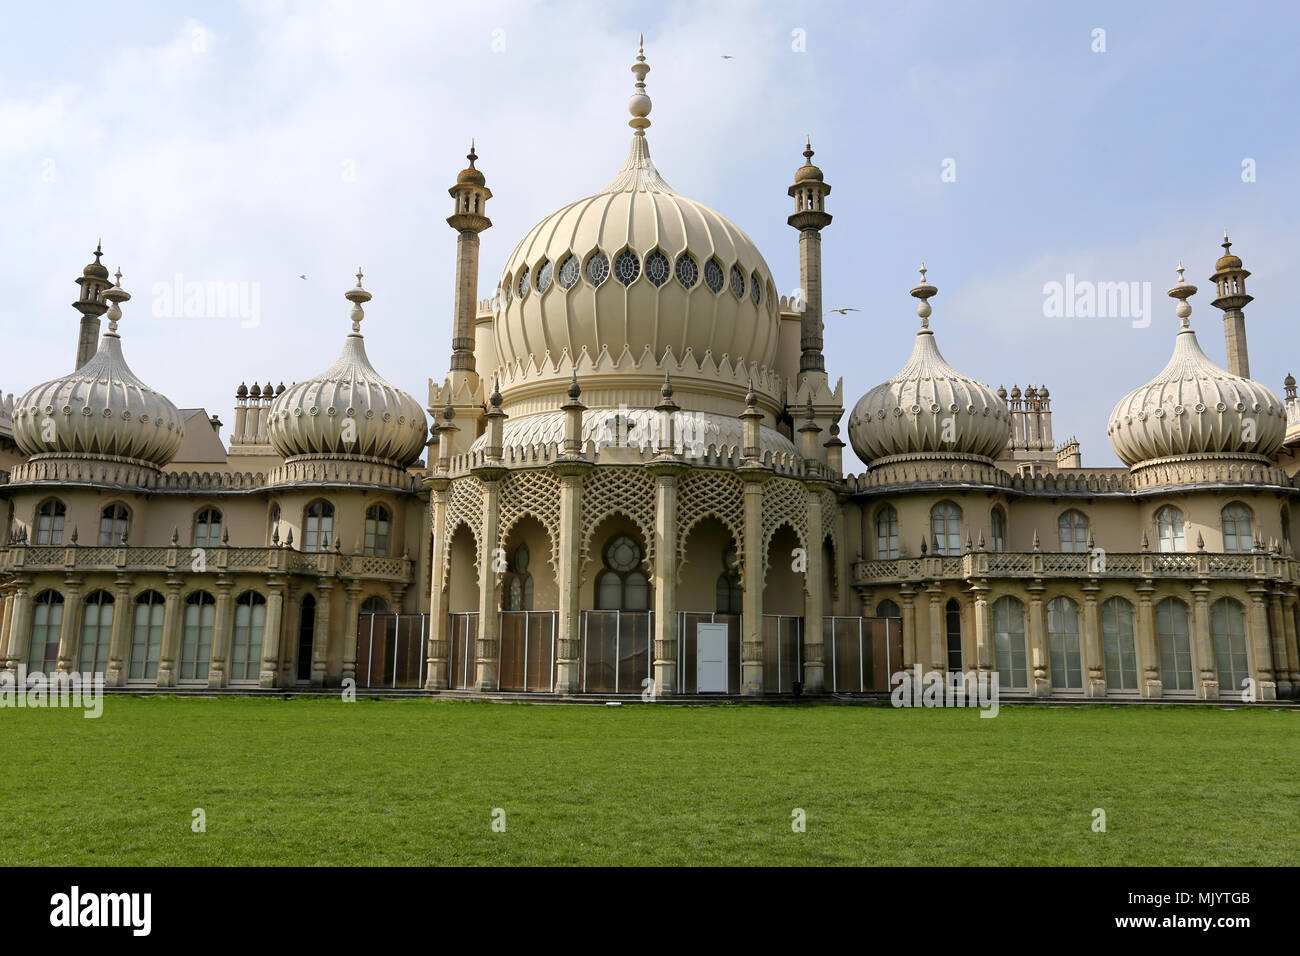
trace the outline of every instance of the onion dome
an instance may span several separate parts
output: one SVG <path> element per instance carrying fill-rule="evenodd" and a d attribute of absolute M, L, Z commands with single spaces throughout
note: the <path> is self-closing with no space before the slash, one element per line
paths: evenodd
<path fill-rule="evenodd" d="M 690 348 L 698 361 L 706 351 L 772 367 L 776 355 L 779 323 L 775 282 L 757 246 L 740 228 L 715 210 L 676 193 L 652 163 L 646 135 L 651 107 L 644 80 L 649 68 L 642 51 L 632 69 L 638 80 L 629 104 L 634 132 L 626 164 L 603 190 L 555 211 L 529 230 L 508 258 L 498 289 L 499 313 L 493 325 L 497 346 L 505 361 L 556 358 L 566 349 L 574 358 L 585 348 L 593 359 L 604 349 L 617 358 L 626 348 L 639 357 L 648 346 L 657 359 L 670 347 L 679 359 Z"/>
<path fill-rule="evenodd" d="M 357 272 L 357 286 L 344 294 L 353 304 L 350 314 L 352 329 L 335 364 L 319 375 L 289 386 L 275 398 L 268 413 L 268 429 L 272 445 L 283 457 L 324 456 L 375 460 L 406 468 L 418 459 L 426 444 L 426 419 L 420 404 L 410 395 L 392 385 L 376 372 L 368 360 L 359 326 L 364 317 L 362 305 L 372 297 L 361 285 L 362 273 Z M 273 394 L 269 382 L 262 396 Z"/>
<path fill-rule="evenodd" d="M 249 396 L 254 399 L 259 399 L 261 396 L 261 386 L 255 381 L 249 392 Z"/>
<path fill-rule="evenodd" d="M 102 254 L 102 240 L 97 245 L 94 255 L 94 261 L 86 265 L 83 271 L 83 277 L 107 280 L 109 276 L 108 270 L 100 261 Z"/>
<path fill-rule="evenodd" d="M 795 183 L 798 184 L 811 181 L 821 182 L 825 179 L 820 168 L 812 163 L 813 152 L 809 136 L 806 140 L 806 147 L 804 152 L 805 164 L 796 171 Z"/>
<path fill-rule="evenodd" d="M 1231 252 L 1231 241 L 1230 242 L 1226 228 L 1223 236 L 1225 241 L 1221 244 L 1225 254 L 1216 261 L 1216 272 L 1221 272 L 1227 270 L 1238 270 L 1242 268 L 1243 264 L 1241 258 Z"/>
<path fill-rule="evenodd" d="M 121 458 L 159 468 L 169 463 L 180 447 L 184 432 L 180 412 L 169 399 L 149 387 L 132 372 L 124 358 L 117 326 L 122 316 L 120 305 L 131 297 L 120 287 L 120 269 L 114 285 L 101 294 L 108 303 L 109 325 L 94 356 L 73 373 L 36 386 L 21 397 L 14 410 L 14 440 L 24 454 L 36 457 L 51 455 Z"/>
<path fill-rule="evenodd" d="M 238 388 L 236 394 L 236 399 L 245 399 L 248 397 L 249 391 L 246 383 L 242 383 Z"/>
<path fill-rule="evenodd" d="M 461 184 L 471 184 L 479 186 L 485 186 L 485 178 L 483 173 L 475 168 L 474 163 L 478 157 L 475 151 L 474 142 L 472 139 L 471 144 L 471 149 L 467 157 L 469 164 L 468 168 L 461 170 L 457 177 L 457 182 Z"/>
<path fill-rule="evenodd" d="M 1184 268 L 1178 265 L 1179 282 L 1167 293 L 1178 301 L 1179 329 L 1170 361 L 1156 377 L 1120 400 L 1109 418 L 1108 435 L 1112 448 L 1124 463 L 1131 466 L 1171 457 L 1235 457 L 1268 458 L 1282 446 L 1286 428 L 1285 403 L 1264 385 L 1233 374 L 1213 363 L 1203 352 L 1189 323 L 1192 307 L 1187 300 L 1197 289 L 1183 281 Z"/>
<path fill-rule="evenodd" d="M 931 309 L 928 301 L 938 290 L 925 282 L 926 269 L 922 263 L 922 282 L 910 291 L 920 302 L 917 311 L 922 321 L 910 359 L 895 376 L 867 392 L 856 404 L 849 421 L 850 442 L 860 459 L 869 465 L 897 456 L 975 457 L 994 460 L 1010 439 L 1010 413 L 1004 401 L 990 387 L 960 374 L 942 357 L 929 324 Z"/>

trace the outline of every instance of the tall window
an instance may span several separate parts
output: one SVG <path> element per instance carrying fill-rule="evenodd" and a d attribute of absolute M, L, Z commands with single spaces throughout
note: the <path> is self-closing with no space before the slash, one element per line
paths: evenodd
<path fill-rule="evenodd" d="M 1108 690 L 1138 690 L 1134 630 L 1134 614 L 1132 604 L 1123 598 L 1113 597 L 1103 603 L 1101 608 L 1102 637 Z"/>
<path fill-rule="evenodd" d="M 275 503 L 272 507 L 269 518 L 267 533 L 267 545 L 270 546 L 279 542 L 278 530 L 281 520 L 281 509 L 279 504 Z"/>
<path fill-rule="evenodd" d="M 63 595 L 55 591 L 47 590 L 40 593 L 35 599 L 28 651 L 27 668 L 29 673 L 53 673 L 56 669 L 64 603 Z"/>
<path fill-rule="evenodd" d="M 1157 514 L 1157 526 L 1159 551 L 1169 553 L 1186 551 L 1185 541 L 1183 516 L 1180 510 L 1172 506 L 1164 506 Z"/>
<path fill-rule="evenodd" d="M 715 599 L 716 613 L 725 614 L 741 614 L 743 606 L 743 588 L 739 572 L 739 563 L 737 551 L 734 547 L 729 546 L 723 550 L 721 557 L 722 571 L 715 583 Z"/>
<path fill-rule="evenodd" d="M 1006 526 L 1006 514 L 1000 506 L 996 506 L 990 511 L 991 550 L 995 552 L 1005 552 Z"/>
<path fill-rule="evenodd" d="M 1028 658 L 1025 628 L 1024 606 L 1018 599 L 1005 595 L 993 604 L 993 622 L 995 653 L 1001 689 L 1028 689 Z"/>
<path fill-rule="evenodd" d="M 605 568 L 596 578 L 596 596 L 598 609 L 641 611 L 648 610 L 650 606 L 650 589 L 648 579 L 640 569 L 643 553 L 639 544 L 629 535 L 617 535 L 606 547 L 604 553 Z"/>
<path fill-rule="evenodd" d="M 1221 693 L 1240 691 L 1249 675 L 1249 669 L 1243 607 L 1239 602 L 1225 597 L 1218 600 L 1211 606 L 1211 629 L 1220 689 Z"/>
<path fill-rule="evenodd" d="M 260 676 L 260 667 L 266 611 L 266 599 L 258 592 L 248 591 L 240 595 L 236 600 L 229 680 L 233 682 L 257 681 Z"/>
<path fill-rule="evenodd" d="M 114 611 L 114 598 L 108 591 L 98 590 L 87 597 L 84 605 L 79 660 L 79 671 L 84 674 L 103 673 L 107 671 L 109 651 Z"/>
<path fill-rule="evenodd" d="M 98 542 L 99 546 L 113 546 L 120 545 L 128 532 L 129 515 L 125 505 L 118 503 L 107 505 L 102 511 Z"/>
<path fill-rule="evenodd" d="M 315 639 L 316 602 L 314 596 L 308 594 L 302 600 L 299 621 L 296 676 L 299 681 L 309 681 L 311 677 Z"/>
<path fill-rule="evenodd" d="M 898 604 L 891 599 L 884 599 L 877 605 L 875 613 L 877 617 L 886 618 L 901 618 L 901 610 Z"/>
<path fill-rule="evenodd" d="M 209 507 L 200 511 L 196 517 L 194 539 L 194 546 L 199 548 L 218 547 L 220 543 L 222 515 L 218 509 Z"/>
<path fill-rule="evenodd" d="M 161 649 L 164 614 L 164 597 L 158 591 L 150 590 L 138 596 L 135 603 L 130 659 L 128 670 L 129 680 L 150 680 L 156 678 Z"/>
<path fill-rule="evenodd" d="M 1156 606 L 1157 637 L 1163 686 L 1165 690 L 1190 691 L 1195 689 L 1193 677 L 1192 656 L 1186 603 L 1172 597 L 1163 599 Z"/>
<path fill-rule="evenodd" d="M 1246 507 L 1236 502 L 1226 506 L 1221 512 L 1224 544 L 1224 551 L 1230 553 L 1243 553 L 1252 551 L 1253 541 L 1251 514 Z"/>
<path fill-rule="evenodd" d="M 390 512 L 385 506 L 378 504 L 369 507 L 366 512 L 365 525 L 364 554 L 369 555 L 380 555 L 385 556 L 389 554 L 389 532 L 391 520 Z"/>
<path fill-rule="evenodd" d="M 187 597 L 185 607 L 179 679 L 184 680 L 207 680 L 211 653 L 215 612 L 215 600 L 211 594 L 198 590 Z"/>
<path fill-rule="evenodd" d="M 1061 552 L 1078 553 L 1087 551 L 1088 521 L 1085 515 L 1077 510 L 1071 509 L 1061 514 L 1058 520 L 1058 527 Z"/>
<path fill-rule="evenodd" d="M 931 530 L 937 555 L 957 555 L 961 554 L 960 531 L 961 511 L 953 502 L 944 501 L 935 505 L 931 511 Z"/>
<path fill-rule="evenodd" d="M 899 541 L 899 525 L 897 511 L 893 506 L 886 505 L 877 511 L 875 520 L 876 534 L 876 557 L 881 560 L 896 559 L 900 556 Z"/>
<path fill-rule="evenodd" d="M 959 603 L 954 599 L 950 599 L 946 605 L 945 612 L 947 659 L 947 668 L 950 673 L 962 671 L 961 616 Z"/>
<path fill-rule="evenodd" d="M 39 506 L 37 514 L 35 545 L 62 545 L 63 532 L 66 513 L 66 507 L 62 502 L 56 499 L 48 499 Z"/>
<path fill-rule="evenodd" d="M 1053 687 L 1070 690 L 1082 690 L 1082 675 L 1078 605 L 1070 598 L 1058 597 L 1047 603 L 1047 626 L 1050 654 L 1051 680 Z"/>
<path fill-rule="evenodd" d="M 334 508 L 328 501 L 316 500 L 309 505 L 305 513 L 304 530 L 302 550 L 306 552 L 322 552 L 328 550 L 332 539 Z"/>
<path fill-rule="evenodd" d="M 507 611 L 528 611 L 533 609 L 533 581 L 529 568 L 531 557 L 526 544 L 521 543 L 510 557 L 508 563 L 509 571 L 503 584 L 502 595 L 503 609 Z"/>

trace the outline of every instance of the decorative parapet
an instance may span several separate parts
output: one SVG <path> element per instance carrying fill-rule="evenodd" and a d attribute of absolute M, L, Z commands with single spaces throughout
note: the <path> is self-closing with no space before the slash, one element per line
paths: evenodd
<path fill-rule="evenodd" d="M 321 457 L 287 459 L 284 465 L 270 469 L 264 483 L 269 487 L 284 485 L 365 485 L 385 487 L 403 492 L 416 493 L 421 490 L 423 473 L 416 473 L 376 459 Z"/>
<path fill-rule="evenodd" d="M 655 448 L 634 446 L 605 447 L 589 440 L 582 451 L 583 457 L 593 464 L 648 465 L 658 456 Z M 836 481 L 829 469 L 821 462 L 811 462 L 812 473 L 806 473 L 804 461 L 798 455 L 763 451 L 758 461 L 761 466 L 781 475 L 797 478 L 815 477 L 821 480 Z M 548 465 L 563 456 L 563 449 L 560 442 L 545 444 L 533 444 L 522 448 L 510 447 L 503 448 L 503 458 L 506 468 L 528 468 Z M 738 446 L 709 447 L 700 455 L 682 458 L 682 462 L 692 467 L 733 471 L 748 462 Z M 461 477 L 488 463 L 486 449 L 479 449 L 450 459 L 447 477 Z"/>
<path fill-rule="evenodd" d="M 132 459 L 107 457 L 92 459 L 77 456 L 48 454 L 14 466 L 9 476 L 10 484 L 46 483 L 97 485 L 134 488 L 160 492 L 189 491 L 248 491 L 263 487 L 266 482 L 263 474 L 244 472 L 163 472 L 152 466 Z"/>

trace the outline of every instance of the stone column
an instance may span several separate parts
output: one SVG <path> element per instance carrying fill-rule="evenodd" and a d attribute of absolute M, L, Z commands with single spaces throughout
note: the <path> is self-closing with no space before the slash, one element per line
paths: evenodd
<path fill-rule="evenodd" d="M 502 571 L 497 569 L 504 564 L 504 556 L 499 554 L 499 508 L 500 480 L 505 476 L 505 468 L 486 467 L 474 470 L 483 485 L 484 512 L 483 519 L 483 566 L 480 570 L 479 625 L 476 655 L 476 674 L 475 689 L 480 692 L 497 691 L 499 656 L 499 577 Z"/>
<path fill-rule="evenodd" d="M 806 560 L 805 589 L 803 682 L 807 693 L 820 694 L 825 692 L 825 627 L 823 547 L 821 533 L 823 516 L 820 493 L 830 485 L 820 482 L 806 482 L 808 541 Z"/>
<path fill-rule="evenodd" d="M 125 685 L 128 670 L 127 659 L 134 609 L 130 602 L 132 579 L 124 574 L 115 578 L 114 601 L 114 613 L 110 637 L 109 662 L 105 680 L 106 686 L 120 687 Z"/>
<path fill-rule="evenodd" d="M 311 665 L 311 684 L 315 687 L 323 687 L 325 683 L 331 630 L 331 606 L 333 598 L 334 582 L 323 578 L 318 583 L 319 592 L 314 623 Z"/>
<path fill-rule="evenodd" d="M 357 637 L 360 584 L 355 580 L 347 580 L 344 585 L 345 595 L 345 602 L 343 628 L 343 640 L 342 681 L 356 680 L 357 646 Z M 442 661 L 443 681 L 440 687 L 431 687 L 426 681 L 426 689 L 442 689 L 446 687 L 446 653 L 444 644 Z M 433 620 L 431 611 L 431 626 Z"/>
<path fill-rule="evenodd" d="M 280 651 L 285 580 L 282 576 L 268 578 L 267 608 L 263 635 L 262 658 L 259 683 L 263 689 L 273 689 L 278 685 L 280 674 Z"/>
<path fill-rule="evenodd" d="M 229 660 L 233 637 L 233 605 L 232 598 L 233 578 L 223 574 L 215 580 L 217 590 L 214 616 L 212 652 L 208 678 L 208 688 L 222 688 L 227 686 L 229 678 Z"/>
<path fill-rule="evenodd" d="M 1281 592 L 1275 588 L 1268 596 L 1268 616 L 1277 698 L 1288 699 L 1293 696 L 1293 687 L 1290 679 L 1285 628 L 1283 622 L 1283 608 Z"/>
<path fill-rule="evenodd" d="M 450 479 L 438 477 L 427 482 L 431 490 L 432 546 L 430 565 L 430 601 L 425 686 L 425 690 L 442 690 L 448 687 L 448 663 L 450 644 L 450 618 L 448 608 L 448 590 L 444 584 L 446 573 L 442 558 L 445 551 L 446 517 L 449 500 Z M 349 636 L 345 635 L 344 677 L 355 677 L 356 653 L 356 610 L 354 606 L 347 614 L 351 623 Z M 349 592 L 349 600 L 355 604 L 355 594 Z"/>
<path fill-rule="evenodd" d="M 13 594 L 6 589 L 3 599 L 3 606 L 0 612 L 0 667 L 7 659 L 7 651 L 13 606 Z"/>
<path fill-rule="evenodd" d="M 1300 647 L 1298 647 L 1295 614 L 1297 599 L 1294 594 L 1289 594 L 1285 599 L 1283 615 L 1283 620 L 1292 693 L 1292 699 L 1300 697 Z"/>
<path fill-rule="evenodd" d="M 1097 595 L 1100 585 L 1095 582 L 1089 582 L 1082 587 L 1084 599 L 1082 624 L 1084 633 L 1082 642 L 1086 677 L 1085 692 L 1086 696 L 1096 698 L 1105 698 L 1107 689 Z"/>
<path fill-rule="evenodd" d="M 180 591 L 183 585 L 183 579 L 176 577 L 170 577 L 165 580 L 166 591 L 164 607 L 164 618 L 162 639 L 156 685 L 164 688 L 174 686 L 177 679 L 178 661 L 183 625 Z"/>
<path fill-rule="evenodd" d="M 61 623 L 59 649 L 56 669 L 60 674 L 76 671 L 81 633 L 81 589 L 82 578 L 71 576 L 65 579 L 63 615 Z"/>
<path fill-rule="evenodd" d="M 1142 696 L 1150 698 L 1158 698 L 1162 696 L 1162 678 L 1160 673 L 1159 654 L 1154 617 L 1152 594 L 1155 588 L 1149 580 L 1136 586 L 1138 594 L 1136 649 L 1138 660 L 1139 672 L 1143 675 L 1141 688 Z"/>
<path fill-rule="evenodd" d="M 974 626 L 976 657 L 976 667 L 982 681 L 987 679 L 986 675 L 996 671 L 996 661 L 991 614 L 991 605 L 988 599 L 989 584 L 985 581 L 972 582 L 972 589 L 974 593 Z"/>
<path fill-rule="evenodd" d="M 654 693 L 660 696 L 672 696 L 678 687 L 676 625 L 678 560 L 676 536 L 677 528 L 677 480 L 684 467 L 673 461 L 651 463 L 650 469 L 656 477 L 656 500 L 654 572 L 654 626 L 653 647 Z"/>
<path fill-rule="evenodd" d="M 740 468 L 744 482 L 743 589 L 741 647 L 741 695 L 754 696 L 763 694 L 764 663 L 763 644 L 763 592 L 765 559 L 762 532 L 763 485 L 773 474 L 755 463 L 748 462 Z M 805 625 L 805 658 L 820 657 L 820 635 L 810 635 Z M 810 649 L 807 644 L 810 639 L 819 642 Z"/>
<path fill-rule="evenodd" d="M 929 598 L 930 667 L 926 670 L 934 670 L 943 674 L 947 674 L 946 617 L 944 610 L 944 593 L 942 585 L 937 582 L 932 582 L 925 587 Z"/>
<path fill-rule="evenodd" d="M 297 670 L 296 666 L 301 624 L 301 613 L 302 595 L 297 585 L 291 583 L 286 591 L 282 629 L 287 640 L 282 643 L 277 664 L 280 675 L 279 681 L 281 686 L 291 686 L 297 679 Z"/>
<path fill-rule="evenodd" d="M 1045 586 L 1041 580 L 1034 580 L 1027 587 L 1029 594 L 1029 630 L 1032 672 L 1031 685 L 1031 695 L 1038 697 L 1049 697 L 1052 692 L 1050 676 L 1050 655 L 1045 627 L 1043 593 Z"/>
<path fill-rule="evenodd" d="M 1210 631 L 1208 603 L 1209 586 L 1204 582 L 1200 582 L 1190 587 L 1193 598 L 1193 635 L 1198 683 L 1198 695 L 1204 699 L 1217 699 L 1219 695 L 1219 685 L 1214 652 Z"/>
<path fill-rule="evenodd" d="M 1269 637 L 1267 612 L 1265 604 L 1268 588 L 1264 582 L 1258 582 L 1247 588 L 1250 598 L 1248 611 L 1248 626 L 1255 668 L 1256 690 L 1257 701 L 1274 700 L 1277 696 L 1277 688 L 1274 680 L 1272 654 Z"/>
<path fill-rule="evenodd" d="M 9 638 L 6 651 L 6 668 L 16 674 L 20 667 L 26 667 L 31 626 L 31 578 L 24 575 L 16 579 L 9 625 Z"/>
<path fill-rule="evenodd" d="M 918 653 L 916 620 L 914 598 L 916 592 L 914 588 L 908 585 L 903 585 L 899 590 L 901 605 L 900 609 L 903 644 L 904 667 L 909 669 L 919 663 L 924 667 L 922 657 Z"/>
<path fill-rule="evenodd" d="M 558 622 L 555 694 L 577 694 L 581 688 L 580 657 L 581 651 L 579 593 L 581 577 L 581 526 L 583 477 L 591 466 L 585 462 L 567 461 L 554 466 L 560 477 L 560 540 L 558 576 Z"/>

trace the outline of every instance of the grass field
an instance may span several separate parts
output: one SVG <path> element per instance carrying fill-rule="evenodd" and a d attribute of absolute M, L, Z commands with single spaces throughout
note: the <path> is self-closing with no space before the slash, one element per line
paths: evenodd
<path fill-rule="evenodd" d="M 1 710 L 0 864 L 114 865 L 359 864 L 1293 864 L 1300 806 L 1300 712 L 1123 707 L 1056 708 L 1004 707 L 997 719 L 980 719 L 976 710 L 897 710 L 875 707 L 663 706 L 575 707 L 430 700 L 342 702 L 330 699 L 188 699 L 112 697 L 97 721 L 70 710 Z M 806 833 L 791 832 L 793 808 L 806 810 Z M 1092 832 L 1093 808 L 1106 810 L 1107 833 Z M 191 832 L 193 809 L 206 811 L 206 833 Z M 493 809 L 505 810 L 505 833 L 491 829 Z"/>

